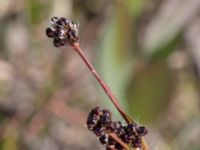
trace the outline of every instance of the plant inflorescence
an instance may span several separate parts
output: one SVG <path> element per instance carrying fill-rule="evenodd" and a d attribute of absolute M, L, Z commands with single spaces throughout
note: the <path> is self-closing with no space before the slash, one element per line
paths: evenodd
<path fill-rule="evenodd" d="M 113 133 L 119 137 L 122 141 L 132 147 L 138 148 L 136 147 L 141 147 L 142 141 L 142 137 L 147 134 L 147 130 L 144 126 L 140 126 L 135 123 L 128 124 L 123 124 L 123 123 L 119 121 L 115 121 L 113 122 L 111 117 L 111 113 L 109 110 L 103 109 L 97 106 L 91 110 L 88 116 L 87 121 L 87 125 L 88 129 L 94 133 L 99 139 L 100 143 L 107 146 L 107 148 L 111 148 L 112 147 L 116 149 L 123 150 L 124 150 L 124 147 L 121 145 L 110 136 L 109 133 Z"/>
<path fill-rule="evenodd" d="M 46 30 L 46 35 L 51 38 L 53 38 L 53 43 L 55 47 L 60 47 L 65 45 L 70 44 L 77 42 L 79 38 L 78 34 L 78 30 L 79 24 L 76 22 L 74 22 L 63 17 L 60 18 L 56 17 L 52 17 L 50 23 L 49 27 Z"/>
<path fill-rule="evenodd" d="M 87 121 L 87 125 L 88 129 L 94 133 L 98 138 L 101 144 L 106 145 L 106 150 L 129 150 L 137 148 L 141 148 L 143 150 L 149 150 L 148 145 L 143 137 L 147 134 L 147 130 L 144 126 L 140 126 L 129 117 L 121 108 L 116 97 L 112 93 L 110 89 L 100 77 L 97 73 L 95 69 L 85 55 L 80 47 L 79 40 L 79 36 L 78 32 L 79 24 L 63 17 L 57 18 L 59 17 L 52 17 L 49 25 L 46 30 L 46 35 L 51 38 L 53 38 L 53 43 L 55 47 L 59 47 L 68 45 L 72 47 L 79 55 L 97 80 L 115 107 L 127 123 L 123 123 L 119 121 L 112 121 L 111 117 L 111 113 L 109 110 L 103 109 L 97 106 L 90 111 L 88 115 Z"/>

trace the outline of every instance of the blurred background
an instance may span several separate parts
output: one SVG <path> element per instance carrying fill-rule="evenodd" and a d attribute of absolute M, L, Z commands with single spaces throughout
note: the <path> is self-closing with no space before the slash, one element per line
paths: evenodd
<path fill-rule="evenodd" d="M 114 120 L 123 120 L 109 101 L 105 94 L 79 57 L 71 48 L 67 47 L 58 49 L 53 46 L 52 40 L 46 37 L 45 30 L 52 16 L 64 17 L 79 21 L 80 25 L 80 43 L 86 54 L 95 66 L 102 77 L 111 88 L 113 92 L 119 100 L 122 108 L 139 123 L 148 127 L 149 131 L 147 139 L 152 150 L 200 150 L 200 98 L 199 91 L 200 79 L 200 0 L 194 0 L 94 0 L 0 0 L 0 150 L 101 150 L 106 149 L 99 144 L 98 140 L 85 126 L 87 114 L 94 106 L 99 105 L 112 111 Z"/>

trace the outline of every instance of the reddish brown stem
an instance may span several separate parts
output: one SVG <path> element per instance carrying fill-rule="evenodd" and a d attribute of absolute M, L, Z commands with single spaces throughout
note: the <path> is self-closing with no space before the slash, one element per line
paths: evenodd
<path fill-rule="evenodd" d="M 116 98 L 112 93 L 110 89 L 100 77 L 93 66 L 87 58 L 83 52 L 83 51 L 80 47 L 79 43 L 73 43 L 75 44 L 71 45 L 74 49 L 79 55 L 85 63 L 92 73 L 97 80 L 100 84 L 103 89 L 110 99 L 111 101 L 122 116 L 128 124 L 132 123 L 134 121 L 121 109 L 117 99 Z"/>
<path fill-rule="evenodd" d="M 146 141 L 145 138 L 142 138 L 142 149 L 145 150 L 150 150 L 149 146 Z"/>
<path fill-rule="evenodd" d="M 71 44 L 72 48 L 76 51 L 85 63 L 94 76 L 97 80 L 103 89 L 110 99 L 111 101 L 114 105 L 121 115 L 125 120 L 127 123 L 128 124 L 135 122 L 121 109 L 117 99 L 116 98 L 112 93 L 110 89 L 106 84 L 100 77 L 93 66 L 92 65 L 83 52 L 83 51 L 80 47 L 79 43 L 73 43 L 75 44 Z M 149 150 L 148 144 L 147 143 L 145 139 L 143 137 L 142 142 L 142 150 Z M 129 147 L 125 146 L 126 149 L 129 149 L 127 148 Z"/>
<path fill-rule="evenodd" d="M 122 146 L 127 150 L 130 150 L 129 146 L 121 140 L 118 136 L 113 133 L 109 133 L 109 137 L 110 136 Z"/>

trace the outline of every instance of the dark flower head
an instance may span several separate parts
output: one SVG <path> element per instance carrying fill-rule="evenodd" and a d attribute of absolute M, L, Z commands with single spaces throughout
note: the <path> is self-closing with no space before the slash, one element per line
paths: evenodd
<path fill-rule="evenodd" d="M 105 109 L 103 109 L 98 106 L 97 106 L 91 110 L 88 115 L 87 122 L 87 126 L 90 131 L 91 131 L 98 137 L 101 144 L 106 145 L 107 149 L 109 149 L 113 148 L 117 150 L 125 150 L 121 144 L 120 144 L 109 135 L 109 133 L 113 133 L 125 143 L 133 147 L 141 147 L 142 139 L 142 137 L 146 135 L 147 133 L 147 129 L 143 126 L 139 126 L 138 124 L 134 123 L 128 124 L 124 124 L 120 121 L 112 121 L 112 116 L 110 111 Z"/>
<path fill-rule="evenodd" d="M 141 126 L 139 126 L 139 128 L 138 126 L 136 130 L 139 136 L 145 136 L 148 132 L 146 128 L 147 127 Z"/>
<path fill-rule="evenodd" d="M 70 20 L 63 17 L 57 18 L 59 17 L 52 17 L 49 25 L 46 30 L 46 34 L 49 38 L 53 38 L 54 40 L 53 44 L 54 44 L 55 47 L 60 47 L 68 44 L 72 44 L 78 42 L 79 38 L 78 30 L 79 26 L 80 25 L 76 22 Z"/>

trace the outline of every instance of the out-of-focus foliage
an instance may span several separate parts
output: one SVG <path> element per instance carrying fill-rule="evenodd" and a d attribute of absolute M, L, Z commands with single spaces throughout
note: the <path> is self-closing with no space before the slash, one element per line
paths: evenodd
<path fill-rule="evenodd" d="M 63 150 L 104 149 L 93 136 L 84 126 L 87 114 L 91 108 L 97 105 L 103 105 L 112 111 L 115 119 L 122 119 L 83 63 L 73 50 L 68 47 L 58 49 L 53 46 L 52 41 L 45 36 L 45 29 L 52 16 L 61 16 L 80 21 L 80 42 L 83 49 L 118 99 L 124 110 L 134 118 L 137 122 L 147 125 L 149 132 L 147 139 L 152 149 L 172 150 L 196 150 L 200 149 L 199 139 L 200 135 L 199 123 L 200 107 L 199 86 L 200 56 L 200 0 L 151 0 L 147 1 L 141 0 L 113 0 L 109 1 L 103 0 L 52 0 L 48 1 L 32 0 L 0 0 L 0 150 Z"/>

